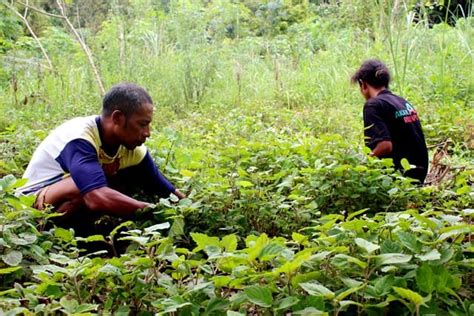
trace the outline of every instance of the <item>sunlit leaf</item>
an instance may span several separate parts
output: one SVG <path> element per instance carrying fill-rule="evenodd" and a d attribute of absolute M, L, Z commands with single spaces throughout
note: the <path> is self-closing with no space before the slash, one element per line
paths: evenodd
<path fill-rule="evenodd" d="M 15 266 L 19 265 L 23 258 L 23 254 L 19 251 L 15 250 L 11 250 L 12 251 L 8 251 L 6 254 L 2 255 L 2 258 L 3 262 L 10 266 Z"/>
<path fill-rule="evenodd" d="M 267 287 L 259 286 L 250 286 L 252 287 L 247 287 L 243 290 L 248 299 L 254 304 L 264 307 L 270 307 L 272 304 L 272 295 L 271 291 Z"/>
<path fill-rule="evenodd" d="M 423 297 L 419 294 L 409 289 L 402 288 L 398 287 L 393 287 L 394 291 L 400 296 L 405 299 L 409 300 L 411 302 L 416 305 L 420 305 L 424 303 Z"/>
<path fill-rule="evenodd" d="M 388 253 L 384 254 L 381 254 L 377 256 L 376 257 L 378 265 L 390 265 L 407 263 L 413 258 L 411 257 L 413 256 L 404 254 L 398 253 Z"/>
<path fill-rule="evenodd" d="M 370 242 L 364 239 L 360 238 L 355 238 L 355 240 L 354 240 L 357 245 L 363 249 L 369 254 L 381 248 L 380 247 L 380 246 Z"/>
<path fill-rule="evenodd" d="M 300 283 L 299 286 L 303 288 L 308 294 L 316 296 L 322 296 L 326 298 L 331 300 L 335 297 L 335 293 L 330 290 L 324 286 L 318 283 L 313 282 L 309 282 L 307 283 Z"/>

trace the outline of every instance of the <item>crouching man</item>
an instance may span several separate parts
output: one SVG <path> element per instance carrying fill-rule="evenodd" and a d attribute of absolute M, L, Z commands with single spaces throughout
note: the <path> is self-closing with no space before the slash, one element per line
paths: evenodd
<path fill-rule="evenodd" d="M 150 125 L 152 121 L 154 108 L 150 95 L 142 88 L 134 84 L 122 83 L 112 87 L 106 94 L 103 100 L 102 114 L 98 116 L 79 117 L 71 119 L 53 130 L 35 151 L 23 177 L 29 181 L 18 191 L 23 194 L 36 194 L 35 208 L 42 209 L 47 205 L 52 205 L 57 212 L 64 213 L 64 218 L 74 218 L 74 220 L 84 220 L 88 217 L 87 213 L 106 214 L 123 217 L 133 215 L 136 211 L 148 207 L 149 203 L 132 198 L 128 194 L 129 189 L 138 187 L 148 193 L 162 197 L 168 197 L 172 192 L 179 198 L 184 198 L 183 194 L 178 190 L 161 174 L 144 144 L 150 133 Z"/>

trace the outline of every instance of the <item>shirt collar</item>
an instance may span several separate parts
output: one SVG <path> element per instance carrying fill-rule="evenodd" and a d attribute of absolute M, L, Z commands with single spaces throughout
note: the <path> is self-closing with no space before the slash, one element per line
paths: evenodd
<path fill-rule="evenodd" d="M 379 95 L 386 94 L 391 94 L 391 91 L 389 89 L 385 89 L 381 91 L 377 94 Z"/>

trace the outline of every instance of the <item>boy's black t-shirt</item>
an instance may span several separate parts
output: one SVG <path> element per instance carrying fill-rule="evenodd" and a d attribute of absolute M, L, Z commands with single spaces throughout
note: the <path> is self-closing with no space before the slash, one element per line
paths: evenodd
<path fill-rule="evenodd" d="M 375 97 L 370 99 L 365 103 L 363 112 L 365 132 L 365 142 L 368 147 L 373 150 L 379 141 L 390 140 L 393 147 L 392 152 L 389 156 L 383 158 L 392 158 L 396 168 L 401 169 L 400 161 L 405 157 L 411 165 L 414 165 L 421 169 L 423 175 L 419 181 L 423 181 L 428 169 L 428 154 L 423 132 L 417 113 L 411 104 L 404 99 L 391 93 L 389 90 L 383 90 Z"/>

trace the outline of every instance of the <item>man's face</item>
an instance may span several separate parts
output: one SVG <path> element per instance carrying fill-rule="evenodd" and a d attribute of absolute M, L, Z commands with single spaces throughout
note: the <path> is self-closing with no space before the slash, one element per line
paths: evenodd
<path fill-rule="evenodd" d="M 142 105 L 137 111 L 127 118 L 124 118 L 118 129 L 117 133 L 121 142 L 127 149 L 132 150 L 139 146 L 143 144 L 150 135 L 150 124 L 152 120 L 154 108 L 152 104 L 147 103 Z"/>

